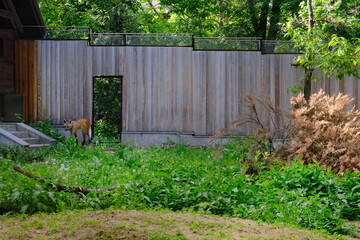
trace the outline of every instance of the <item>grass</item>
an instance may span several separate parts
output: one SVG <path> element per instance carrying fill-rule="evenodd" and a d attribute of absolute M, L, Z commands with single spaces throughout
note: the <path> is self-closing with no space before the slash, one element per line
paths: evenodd
<path fill-rule="evenodd" d="M 327 239 L 336 240 L 349 238 L 345 236 L 322 233 L 317 233 L 309 231 L 296 229 L 290 229 L 283 227 L 235 218 L 226 218 L 215 216 L 196 214 L 186 214 L 165 212 L 117 210 L 95 211 L 82 210 L 80 211 L 70 211 L 47 215 L 48 214 L 34 214 L 23 218 L 8 216 L 4 216 L 0 217 L 0 238 L 5 239 L 110 239 L 215 239 L 306 239 Z M 42 223 L 41 227 L 37 227 L 39 222 Z M 56 223 L 56 230 L 52 227 Z M 36 226 L 34 227 L 28 227 L 32 225 Z"/>
<path fill-rule="evenodd" d="M 103 145 L 84 148 L 74 145 L 72 141 L 50 149 L 43 149 L 36 152 L 24 152 L 20 155 L 13 154 L 14 150 L 4 151 L 0 163 L 0 214 L 17 214 L 21 213 L 32 214 L 39 212 L 51 213 L 72 210 L 86 209 L 97 210 L 126 209 L 201 213 L 242 218 L 314 229 L 322 229 L 332 233 L 350 233 L 355 231 L 344 222 L 348 220 L 360 221 L 360 173 L 346 173 L 341 177 L 314 165 L 304 165 L 295 161 L 288 165 L 274 164 L 267 170 L 260 171 L 257 175 L 246 174 L 246 166 L 238 160 L 247 152 L 239 153 L 233 146 L 231 151 L 225 151 L 220 158 L 216 157 L 218 153 L 216 149 L 190 148 L 185 146 L 137 148 L 126 146 L 119 147 L 113 152 L 105 152 Z M 65 192 L 54 192 L 51 187 L 51 182 L 74 186 L 97 188 L 113 185 L 119 186 L 114 190 L 94 193 L 83 196 Z M 205 223 L 192 223 L 190 228 L 201 233 L 230 235 L 226 227 L 222 232 L 212 232 L 212 228 L 221 228 L 221 223 Z M 12 164 L 17 164 L 39 176 L 48 179 L 48 183 L 42 185 L 12 170 Z M 67 231 L 75 230 L 79 224 L 69 222 Z M 60 231 L 55 223 L 50 226 L 52 232 Z M 99 224 L 96 220 L 83 223 L 92 226 Z M 39 227 L 42 222 L 25 223 Z M 154 238 L 159 237 L 155 233 Z"/>

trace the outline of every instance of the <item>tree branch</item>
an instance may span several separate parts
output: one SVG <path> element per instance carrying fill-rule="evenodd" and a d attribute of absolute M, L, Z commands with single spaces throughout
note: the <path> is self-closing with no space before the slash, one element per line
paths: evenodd
<path fill-rule="evenodd" d="M 119 186 L 109 186 L 95 189 L 85 188 L 78 186 L 68 186 L 56 183 L 50 183 L 51 186 L 58 191 L 65 191 L 75 193 L 81 193 L 85 195 L 89 194 L 91 192 L 97 192 L 107 190 L 112 190 L 118 187 Z M 47 182 L 47 180 L 36 175 L 32 173 L 17 165 L 13 165 L 13 169 L 18 172 L 24 175 L 41 183 L 43 183 Z"/>

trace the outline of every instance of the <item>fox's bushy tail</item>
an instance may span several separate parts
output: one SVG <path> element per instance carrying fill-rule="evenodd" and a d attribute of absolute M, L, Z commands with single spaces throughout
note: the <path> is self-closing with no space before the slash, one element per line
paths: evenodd
<path fill-rule="evenodd" d="M 93 137 L 92 133 L 92 129 L 90 126 L 89 131 L 89 145 L 92 141 Z"/>

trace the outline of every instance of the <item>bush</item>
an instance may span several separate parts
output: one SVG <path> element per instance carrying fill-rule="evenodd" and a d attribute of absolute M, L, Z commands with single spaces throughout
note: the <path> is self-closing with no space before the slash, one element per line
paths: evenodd
<path fill-rule="evenodd" d="M 105 120 L 101 119 L 100 119 L 96 121 L 94 127 L 96 132 L 95 133 L 95 137 L 97 137 L 103 140 L 109 140 L 111 139 L 113 141 L 120 141 L 120 132 L 119 127 L 112 124 Z"/>
<path fill-rule="evenodd" d="M 217 159 L 227 159 L 238 160 L 241 166 L 242 173 L 247 174 L 253 174 L 257 175 L 261 171 L 268 170 L 270 165 L 277 164 L 278 160 L 269 158 L 269 153 L 261 149 L 268 149 L 267 144 L 264 140 L 259 138 L 251 134 L 246 136 L 230 136 L 229 143 L 218 149 Z"/>
<path fill-rule="evenodd" d="M 65 142 L 65 137 L 60 134 L 60 133 L 57 129 L 53 128 L 52 129 L 50 118 L 45 115 L 47 114 L 43 114 L 43 119 L 38 121 L 35 123 L 31 124 L 31 128 L 32 127 L 50 137 L 54 139 L 58 142 L 63 143 Z"/>
<path fill-rule="evenodd" d="M 304 95 L 300 94 L 290 100 L 293 107 L 290 127 L 292 136 L 291 141 L 278 151 L 278 154 L 289 160 L 293 159 L 295 155 L 302 154 L 302 159 L 305 164 L 314 163 L 318 163 L 326 168 L 330 168 L 337 173 L 343 172 L 347 170 L 352 171 L 360 170 L 360 112 L 353 108 L 348 111 L 347 110 L 353 101 L 348 95 L 339 94 L 338 96 L 327 96 L 324 91 L 320 89 L 319 93 L 312 94 L 308 102 L 304 99 Z"/>

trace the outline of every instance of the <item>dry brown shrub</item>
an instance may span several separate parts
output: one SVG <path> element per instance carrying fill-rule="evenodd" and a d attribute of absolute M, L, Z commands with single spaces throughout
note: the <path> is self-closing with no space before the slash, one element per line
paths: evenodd
<path fill-rule="evenodd" d="M 316 162 L 325 167 L 330 168 L 337 174 L 346 170 L 353 171 L 360 170 L 360 112 L 354 108 L 349 108 L 353 101 L 348 95 L 340 94 L 336 96 L 328 96 L 322 89 L 317 93 L 312 94 L 308 102 L 304 98 L 302 93 L 297 96 L 290 99 L 290 102 L 293 107 L 291 115 L 290 126 L 292 137 L 290 141 L 281 148 L 276 151 L 276 155 L 288 160 L 292 160 L 298 154 L 302 154 L 302 161 L 306 164 Z"/>
<path fill-rule="evenodd" d="M 254 135 L 246 137 L 256 142 L 257 147 L 254 148 L 255 151 L 260 150 L 265 150 L 271 153 L 275 150 L 276 141 L 280 139 L 284 140 L 288 138 L 287 134 L 288 130 L 287 118 L 288 118 L 287 114 L 278 107 L 273 104 L 269 96 L 263 96 L 258 98 L 251 95 L 246 95 L 243 101 L 245 102 L 249 111 L 240 118 L 235 120 L 232 123 L 235 129 L 224 128 L 219 130 L 218 134 L 214 135 L 212 139 L 222 138 L 223 137 L 233 135 L 241 136 L 245 135 L 239 130 L 245 125 L 249 125 L 251 129 L 253 129 Z M 265 112 L 264 116 L 260 116 L 261 112 Z"/>
<path fill-rule="evenodd" d="M 286 114 L 273 104 L 269 96 L 262 96 L 258 98 L 251 95 L 246 95 L 243 101 L 247 104 L 248 112 L 242 115 L 242 117 L 232 122 L 234 129 L 226 128 L 220 129 L 218 133 L 212 137 L 212 140 L 232 135 L 233 139 L 232 143 L 236 144 L 240 141 L 252 142 L 253 144 L 244 146 L 240 144 L 239 147 L 239 151 L 243 148 L 247 148 L 249 157 L 245 157 L 239 160 L 248 166 L 246 173 L 249 174 L 257 174 L 260 170 L 258 164 L 255 162 L 262 162 L 261 166 L 265 169 L 272 163 L 272 160 L 266 152 L 271 153 L 275 151 L 275 145 L 279 139 L 283 140 L 287 139 L 287 127 L 288 127 Z M 245 127 L 246 124 L 249 129 L 253 129 L 254 134 L 248 135 L 241 132 L 242 127 Z M 216 158 L 222 157 L 222 148 L 220 148 Z"/>

